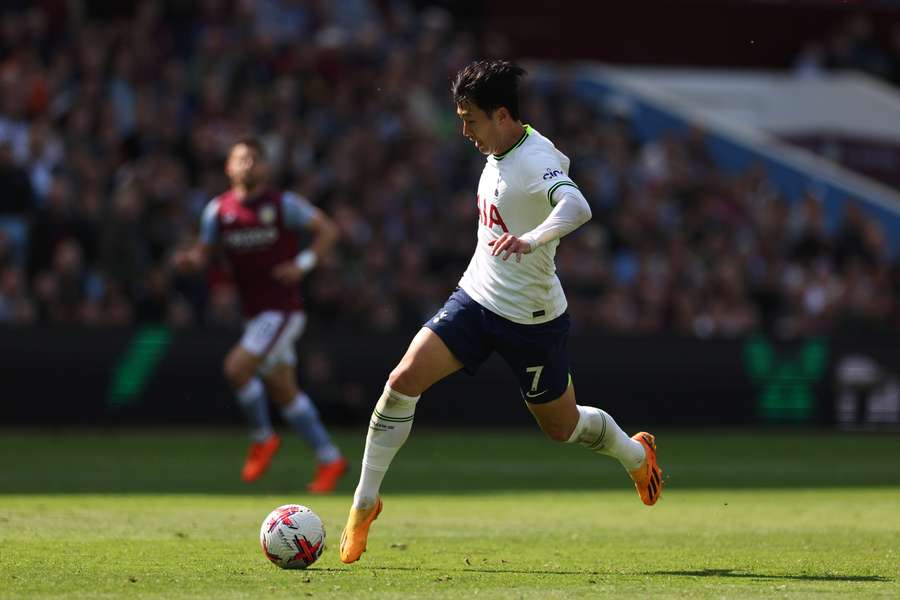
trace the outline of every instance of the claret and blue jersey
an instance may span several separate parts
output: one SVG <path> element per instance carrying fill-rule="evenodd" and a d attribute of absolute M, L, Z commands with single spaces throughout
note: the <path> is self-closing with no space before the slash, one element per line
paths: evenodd
<path fill-rule="evenodd" d="M 298 286 L 286 286 L 272 277 L 272 270 L 276 265 L 293 260 L 299 251 L 299 231 L 307 227 L 314 217 L 315 209 L 307 200 L 291 192 L 267 189 L 254 198 L 241 201 L 231 189 L 210 201 L 202 215 L 200 240 L 207 245 L 217 244 L 222 247 L 231 266 L 245 316 L 250 317 L 268 310 L 293 311 L 302 309 L 302 300 Z"/>

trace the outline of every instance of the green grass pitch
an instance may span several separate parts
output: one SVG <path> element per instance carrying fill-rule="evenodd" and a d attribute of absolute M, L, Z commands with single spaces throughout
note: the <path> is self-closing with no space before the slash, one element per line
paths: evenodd
<path fill-rule="evenodd" d="M 334 497 L 310 497 L 302 489 L 312 469 L 309 451 L 289 435 L 269 474 L 252 487 L 237 480 L 246 440 L 241 432 L 163 430 L 152 432 L 0 432 L 0 598 L 510 598 L 642 597 L 647 598 L 900 598 L 900 437 L 895 434 L 867 435 L 812 432 L 750 433 L 658 432 L 660 459 L 669 481 L 657 507 L 643 507 L 618 463 L 571 446 L 553 444 L 535 432 L 433 431 L 419 428 L 398 456 L 384 486 L 385 510 L 372 529 L 368 552 L 354 566 L 340 564 L 336 546 L 358 472 L 352 472 Z M 329 544 L 321 559 L 307 571 L 283 571 L 268 563 L 258 547 L 258 527 L 269 510 L 288 501 L 310 505 L 325 521 Z M 364 430 L 336 436 L 355 464 L 359 462 Z"/>

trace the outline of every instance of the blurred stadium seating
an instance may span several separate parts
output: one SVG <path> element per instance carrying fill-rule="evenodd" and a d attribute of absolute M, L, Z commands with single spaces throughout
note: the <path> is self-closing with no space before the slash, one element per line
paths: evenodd
<path fill-rule="evenodd" d="M 198 278 L 174 278 L 165 265 L 171 250 L 193 236 L 203 204 L 223 189 L 222 154 L 238 133 L 252 131 L 263 135 L 281 183 L 298 189 L 336 217 L 344 233 L 341 252 L 306 285 L 312 310 L 330 325 L 387 332 L 423 321 L 442 300 L 465 266 L 473 240 L 458 234 L 472 227 L 472 190 L 481 159 L 459 139 L 447 94 L 449 75 L 480 52 L 503 49 L 503 44 L 484 45 L 452 27 L 452 14 L 435 8 L 418 12 L 400 3 L 381 10 L 375 3 L 203 3 L 191 10 L 178 3 L 143 2 L 132 13 L 91 19 L 53 3 L 5 12 L 0 52 L 3 94 L 0 112 L 0 186 L 2 190 L 0 319 L 14 323 L 53 322 L 122 325 L 138 322 L 233 325 L 240 319 L 226 272 Z M 525 104 L 527 118 L 574 158 L 573 174 L 594 207 L 596 220 L 560 248 L 560 272 L 568 286 L 576 327 L 626 333 L 674 332 L 699 336 L 736 336 L 770 326 L 797 336 L 832 331 L 849 318 L 900 327 L 899 274 L 887 251 L 882 228 L 851 203 L 837 229 L 827 230 L 816 195 L 790 206 L 762 168 L 728 175 L 715 167 L 701 133 L 640 140 L 612 109 L 571 93 L 560 84 L 530 88 Z M 827 53 L 814 65 L 807 46 L 797 60 L 804 69 L 856 65 L 890 77 L 896 56 L 865 39 L 845 62 Z M 866 33 L 858 19 L 847 24 L 848 31 Z"/>

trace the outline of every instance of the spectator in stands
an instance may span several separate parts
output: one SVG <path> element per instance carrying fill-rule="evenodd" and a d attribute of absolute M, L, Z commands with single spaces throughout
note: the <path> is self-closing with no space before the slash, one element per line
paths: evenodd
<path fill-rule="evenodd" d="M 15 163 L 12 142 L 0 140 L 0 232 L 4 236 L 10 258 L 18 265 L 24 264 L 26 255 L 26 249 L 28 242 L 28 227 L 29 217 L 33 204 L 33 189 L 26 170 Z"/>
<path fill-rule="evenodd" d="M 103 23 L 63 11 L 51 20 L 43 5 L 4 10 L 0 38 L 0 320 L 130 324 L 138 321 L 234 327 L 241 321 L 227 272 L 214 269 L 208 277 L 171 277 L 162 267 L 175 247 L 190 240 L 204 203 L 224 186 L 222 168 L 227 145 L 241 132 L 258 132 L 270 153 L 276 182 L 299 190 L 332 213 L 343 235 L 339 254 L 305 282 L 309 307 L 322 325 L 386 331 L 418 325 L 455 284 L 471 253 L 470 241 L 453 233 L 474 222 L 475 204 L 470 182 L 482 165 L 454 135 L 455 116 L 444 107 L 448 76 L 477 56 L 504 47 L 503 39 L 480 40 L 453 29 L 449 16 L 434 8 L 416 14 L 403 3 L 348 1 L 321 4 L 272 2 L 199 3 L 167 17 L 163 2 L 148 0 Z M 523 90 L 523 114 L 573 158 L 573 170 L 596 216 L 559 251 L 558 269 L 567 286 L 574 328 L 627 334 L 668 332 L 692 336 L 737 336 L 761 328 L 798 333 L 822 333 L 851 318 L 900 324 L 900 268 L 891 263 L 879 225 L 852 202 L 834 232 L 826 229 L 820 202 L 813 194 L 791 206 L 758 164 L 737 175 L 720 173 L 708 155 L 702 130 L 642 142 L 629 127 L 627 103 L 581 101 L 563 76 L 554 85 Z M 850 19 L 831 40 L 814 40 L 796 61 L 803 72 L 843 65 L 900 80 L 896 48 L 882 49 L 870 21 Z M 900 49 L 900 32 L 890 39 Z"/>

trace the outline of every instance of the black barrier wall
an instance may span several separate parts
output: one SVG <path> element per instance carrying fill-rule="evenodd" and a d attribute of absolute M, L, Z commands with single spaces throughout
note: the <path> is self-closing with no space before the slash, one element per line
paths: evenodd
<path fill-rule="evenodd" d="M 569 342 L 578 402 L 603 407 L 627 425 L 734 425 L 770 422 L 869 424 L 897 423 L 899 344 L 894 336 L 866 335 L 775 342 L 762 336 L 733 340 L 701 340 L 666 337 L 624 338 L 574 335 Z M 2 369 L 0 425 L 193 424 L 240 423 L 240 417 L 221 373 L 221 359 L 238 337 L 238 332 L 180 331 L 152 327 L 124 330 L 37 328 L 0 330 Z M 315 332 L 299 340 L 298 380 L 312 395 L 328 423 L 355 425 L 365 423 L 390 371 L 405 350 L 411 336 L 350 335 L 332 336 Z M 502 426 L 532 424 L 512 375 L 495 356 L 473 377 L 459 372 L 429 390 L 417 408 L 417 424 Z"/>

